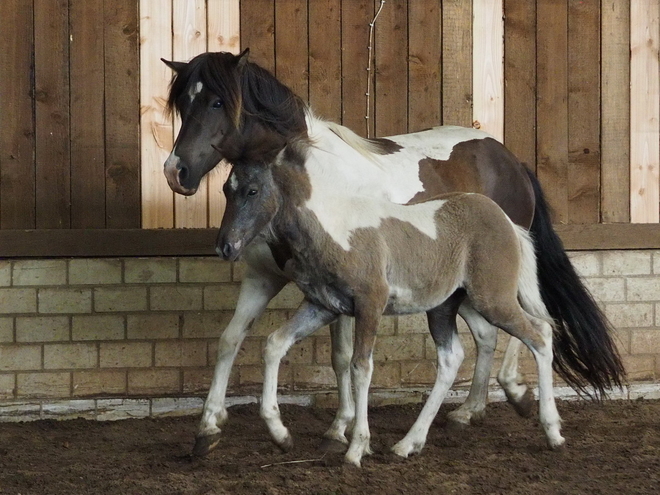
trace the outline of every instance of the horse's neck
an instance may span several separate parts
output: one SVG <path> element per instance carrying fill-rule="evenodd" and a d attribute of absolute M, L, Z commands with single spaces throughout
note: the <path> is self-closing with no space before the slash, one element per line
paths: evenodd
<path fill-rule="evenodd" d="M 312 144 L 308 152 L 305 166 L 314 190 L 319 191 L 330 188 L 335 191 L 340 190 L 349 195 L 370 197 L 386 199 L 398 203 L 406 203 L 419 192 L 423 190 L 423 185 L 419 179 L 419 170 L 418 161 L 407 155 L 397 155 L 396 159 L 392 160 L 393 155 L 386 157 L 374 154 L 368 158 L 363 150 L 358 150 L 332 131 L 324 122 L 308 118 L 308 128 Z"/>

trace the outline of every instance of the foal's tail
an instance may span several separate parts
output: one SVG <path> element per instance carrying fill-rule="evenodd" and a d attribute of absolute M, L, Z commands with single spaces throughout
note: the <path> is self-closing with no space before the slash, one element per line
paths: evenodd
<path fill-rule="evenodd" d="M 556 372 L 572 387 L 579 392 L 591 397 L 606 397 L 608 389 L 621 388 L 625 380 L 625 372 L 622 362 L 612 338 L 612 326 L 598 306 L 576 272 L 567 256 L 560 239 L 552 227 L 550 211 L 539 182 L 533 173 L 527 169 L 535 195 L 535 214 L 530 230 L 536 253 L 538 281 L 543 302 L 554 322 L 553 351 L 554 357 L 553 366 Z"/>

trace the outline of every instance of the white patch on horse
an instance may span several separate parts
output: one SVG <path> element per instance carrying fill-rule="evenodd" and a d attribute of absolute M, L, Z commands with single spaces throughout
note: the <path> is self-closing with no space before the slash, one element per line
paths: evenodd
<path fill-rule="evenodd" d="M 192 103 L 197 94 L 199 94 L 203 88 L 203 85 L 201 81 L 199 81 L 193 86 L 191 85 L 189 89 L 188 93 L 191 103 Z"/>
<path fill-rule="evenodd" d="M 238 187 L 238 181 L 235 175 L 236 174 L 231 174 L 230 178 L 229 179 L 229 185 L 232 191 L 236 191 Z"/>
<path fill-rule="evenodd" d="M 412 150 L 416 153 L 420 153 L 427 157 L 438 160 L 447 160 L 456 145 L 465 141 L 491 138 L 495 139 L 494 137 L 480 130 L 456 126 L 441 126 L 414 133 L 395 136 L 387 138 L 405 148 L 401 151 Z M 400 157 L 400 154 L 395 154 L 394 157 Z M 387 160 L 389 156 L 382 157 Z"/>
<path fill-rule="evenodd" d="M 175 150 L 172 150 L 172 151 L 166 160 L 164 164 L 165 169 L 171 168 L 175 168 L 179 163 L 181 158 L 176 155 Z"/>

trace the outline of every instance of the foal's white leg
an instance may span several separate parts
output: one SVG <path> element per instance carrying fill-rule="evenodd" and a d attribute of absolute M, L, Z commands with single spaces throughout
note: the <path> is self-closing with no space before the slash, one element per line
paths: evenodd
<path fill-rule="evenodd" d="M 549 446 L 553 449 L 561 447 L 565 441 L 560 432 L 561 420 L 555 402 L 553 390 L 553 376 L 552 363 L 553 359 L 552 344 L 552 328 L 549 323 L 540 319 L 527 314 L 529 321 L 542 337 L 543 345 L 530 346 L 537 362 L 538 374 L 539 398 L 539 416 L 541 424 L 545 432 Z"/>
<path fill-rule="evenodd" d="M 350 317 L 341 316 L 330 326 L 332 353 L 332 365 L 337 378 L 339 407 L 332 425 L 324 434 L 325 439 L 331 442 L 338 442 L 344 445 L 349 444 L 345 434 L 350 427 L 355 417 L 355 407 L 351 385 L 350 363 L 352 352 L 352 321 Z M 332 450 L 332 444 L 324 443 L 324 448 Z"/>
<path fill-rule="evenodd" d="M 429 429 L 449 389 L 453 383 L 464 357 L 464 353 L 457 332 L 452 332 L 451 341 L 437 346 L 438 368 L 436 380 L 430 395 L 416 421 L 405 437 L 391 448 L 394 453 L 405 458 L 412 454 L 419 453 L 425 444 Z"/>
<path fill-rule="evenodd" d="M 265 421 L 274 442 L 285 451 L 290 450 L 293 444 L 292 438 L 287 429 L 282 423 L 277 399 L 277 388 L 279 364 L 288 350 L 293 344 L 316 331 L 336 319 L 336 314 L 330 312 L 307 301 L 303 301 L 293 317 L 280 328 L 269 336 L 264 351 L 265 368 L 264 373 L 263 393 L 260 412 L 262 417 Z"/>
<path fill-rule="evenodd" d="M 267 271 L 260 271 L 248 265 L 247 271 L 241 286 L 236 309 L 230 322 L 220 338 L 218 350 L 218 357 L 210 390 L 205 403 L 193 451 L 194 455 L 202 456 L 207 454 L 215 448 L 219 441 L 220 428 L 227 418 L 227 411 L 225 407 L 225 397 L 231 368 L 241 344 L 254 322 L 264 311 L 268 303 L 286 284 L 287 280 Z"/>
<path fill-rule="evenodd" d="M 497 342 L 497 328 L 488 323 L 472 306 L 467 299 L 459 308 L 459 313 L 469 326 L 476 345 L 477 357 L 471 387 L 466 401 L 456 409 L 448 414 L 448 420 L 460 425 L 468 425 L 473 421 L 477 421 L 483 419 L 487 402 L 489 381 L 492 368 L 494 353 Z"/>

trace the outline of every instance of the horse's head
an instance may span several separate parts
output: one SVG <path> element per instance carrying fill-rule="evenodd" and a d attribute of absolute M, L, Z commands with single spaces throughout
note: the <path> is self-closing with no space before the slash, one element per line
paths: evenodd
<path fill-rule="evenodd" d="M 175 72 L 170 88 L 167 107 L 181 115 L 181 127 L 172 151 L 165 164 L 164 172 L 172 190 L 180 194 L 191 195 L 195 193 L 203 177 L 225 157 L 224 142 L 228 135 L 234 133 L 242 134 L 245 124 L 252 122 L 259 123 L 271 132 L 288 138 L 306 133 L 305 104 L 266 70 L 247 60 L 248 48 L 239 55 L 224 52 L 200 54 L 187 63 L 163 61 Z"/>
<path fill-rule="evenodd" d="M 221 150 L 221 144 L 226 135 L 240 127 L 241 98 L 240 75 L 247 58 L 247 50 L 237 56 L 226 52 L 212 53 L 204 53 L 194 58 L 189 63 L 164 61 L 175 73 L 171 83 L 168 104 L 169 111 L 176 111 L 181 117 L 181 127 L 172 151 L 164 166 L 164 173 L 172 190 L 180 194 L 191 195 L 195 193 L 204 175 L 216 166 L 223 157 Z"/>
<path fill-rule="evenodd" d="M 238 258 L 243 250 L 256 236 L 267 228 L 280 209 L 282 198 L 279 187 L 274 178 L 273 169 L 276 158 L 285 145 L 285 139 L 266 134 L 259 130 L 256 137 L 253 132 L 248 132 L 249 136 L 234 136 L 226 142 L 225 151 L 227 159 L 234 165 L 223 189 L 226 199 L 226 207 L 216 242 L 216 252 L 226 260 L 232 261 Z"/>

